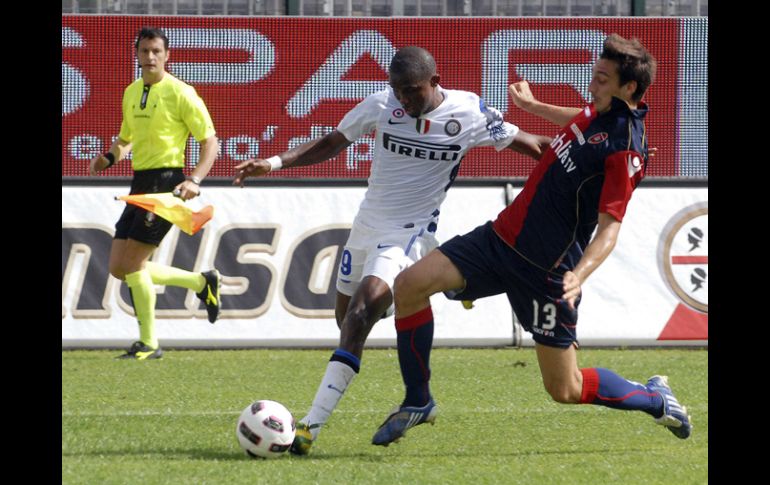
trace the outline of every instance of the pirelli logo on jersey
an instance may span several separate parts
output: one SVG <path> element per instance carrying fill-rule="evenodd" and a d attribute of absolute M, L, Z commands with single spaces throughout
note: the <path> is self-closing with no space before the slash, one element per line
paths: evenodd
<path fill-rule="evenodd" d="M 385 132 L 383 134 L 383 145 L 385 149 L 397 154 L 420 159 L 451 162 L 458 160 L 460 156 L 461 146 L 455 144 L 447 145 L 431 143 L 395 136 Z"/>

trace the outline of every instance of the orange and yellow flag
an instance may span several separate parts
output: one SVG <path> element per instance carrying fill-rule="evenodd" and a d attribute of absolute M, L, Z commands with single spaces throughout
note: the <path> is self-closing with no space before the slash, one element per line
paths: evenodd
<path fill-rule="evenodd" d="M 189 235 L 193 235 L 199 231 L 213 216 L 214 208 L 210 205 L 196 212 L 185 205 L 183 200 L 175 196 L 170 192 L 165 193 L 139 194 L 116 197 L 116 200 L 123 200 L 130 204 L 140 207 L 163 218 L 177 226 L 183 231 Z"/>

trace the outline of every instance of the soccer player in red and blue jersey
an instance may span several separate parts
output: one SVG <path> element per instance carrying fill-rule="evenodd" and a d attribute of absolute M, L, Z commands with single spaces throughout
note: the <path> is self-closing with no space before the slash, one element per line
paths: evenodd
<path fill-rule="evenodd" d="M 496 218 L 468 233 L 451 239 L 401 273 L 395 280 L 394 297 L 399 360 L 406 389 L 405 400 L 389 415 L 373 437 L 373 444 L 385 446 L 403 436 L 410 427 L 435 420 L 438 411 L 429 389 L 430 369 L 429 360 L 434 324 L 429 297 L 442 290 L 451 299 L 470 300 L 505 293 L 524 329 L 532 333 L 545 388 L 554 400 L 561 403 L 579 403 L 646 412 L 680 439 L 688 438 L 692 429 L 686 409 L 677 402 L 664 376 L 652 376 L 645 385 L 624 378 L 605 368 L 579 368 L 577 362 L 577 310 L 581 297 L 581 284 L 610 254 L 616 242 L 629 199 L 646 172 L 648 149 L 644 121 L 648 109 L 641 99 L 655 77 L 656 61 L 636 39 L 627 40 L 614 33 L 605 40 L 603 52 L 594 66 L 589 90 L 594 101 L 584 109 L 552 106 L 535 101 L 525 81 L 508 87 L 516 105 L 563 127 L 529 177 L 521 193 Z"/>

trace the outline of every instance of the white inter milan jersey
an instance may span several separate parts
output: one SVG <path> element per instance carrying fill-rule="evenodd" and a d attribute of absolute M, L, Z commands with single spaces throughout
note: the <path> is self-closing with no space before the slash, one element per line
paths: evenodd
<path fill-rule="evenodd" d="M 472 147 L 493 145 L 499 151 L 510 145 L 519 128 L 504 121 L 501 112 L 485 105 L 478 95 L 467 91 L 441 89 L 445 99 L 437 108 L 417 118 L 412 118 L 404 110 L 389 87 L 367 97 L 344 116 L 336 129 L 352 142 L 374 130 L 376 134 L 373 159 L 366 193 L 355 221 L 371 228 L 387 231 L 401 228 L 426 227 L 437 220 L 439 208 L 446 196 L 446 192 L 457 174 L 462 159 Z"/>

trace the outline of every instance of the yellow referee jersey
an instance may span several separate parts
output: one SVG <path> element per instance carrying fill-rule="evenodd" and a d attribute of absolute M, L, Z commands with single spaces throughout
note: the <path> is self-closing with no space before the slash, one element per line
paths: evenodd
<path fill-rule="evenodd" d="M 198 95 L 194 88 L 166 72 L 162 80 L 146 88 L 141 77 L 125 88 L 122 104 L 123 118 L 119 138 L 132 143 L 132 167 L 135 171 L 162 168 L 183 168 L 185 147 L 190 132 L 199 142 L 216 134 L 213 123 L 204 102 Z"/>

